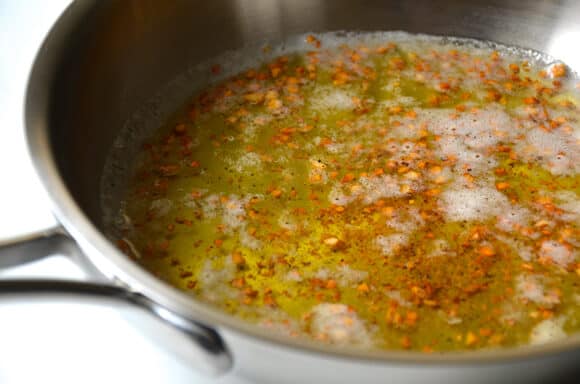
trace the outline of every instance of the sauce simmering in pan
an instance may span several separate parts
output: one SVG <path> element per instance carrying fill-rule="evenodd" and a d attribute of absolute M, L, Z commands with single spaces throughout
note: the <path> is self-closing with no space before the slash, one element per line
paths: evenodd
<path fill-rule="evenodd" d="M 323 37 L 308 36 L 309 51 L 283 55 L 205 89 L 145 143 L 122 210 L 126 225 L 119 231 L 118 244 L 132 258 L 167 282 L 238 317 L 295 337 L 310 337 L 327 343 L 372 348 L 442 351 L 536 344 L 561 338 L 580 329 L 580 130 L 579 93 L 572 75 L 564 64 L 543 65 L 530 57 L 436 39 L 414 38 L 327 45 Z M 218 74 L 219 65 L 209 71 Z"/>

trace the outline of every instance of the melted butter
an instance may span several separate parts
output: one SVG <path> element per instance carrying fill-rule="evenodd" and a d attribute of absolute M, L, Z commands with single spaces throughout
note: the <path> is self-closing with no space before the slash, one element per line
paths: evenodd
<path fill-rule="evenodd" d="M 201 91 L 144 145 L 144 149 L 126 198 L 124 211 L 133 225 L 123 231 L 120 245 L 131 256 L 162 279 L 231 314 L 294 337 L 310 337 L 323 342 L 367 348 L 449 350 L 513 346 L 545 339 L 538 335 L 545 328 L 558 326 L 569 333 L 579 330 L 578 212 L 569 211 L 580 195 L 577 93 L 566 77 L 556 77 L 562 86 L 520 57 L 440 42 L 413 41 L 412 37 L 393 45 L 387 41 L 316 49 L 281 57 Z M 570 253 L 571 262 L 563 269 L 556 262 L 555 250 Z M 542 143 L 534 142 L 533 129 L 543 129 Z M 570 160 L 555 167 L 558 155 Z M 566 203 L 557 197 L 568 191 Z M 562 247 L 546 247 L 548 240 Z"/>

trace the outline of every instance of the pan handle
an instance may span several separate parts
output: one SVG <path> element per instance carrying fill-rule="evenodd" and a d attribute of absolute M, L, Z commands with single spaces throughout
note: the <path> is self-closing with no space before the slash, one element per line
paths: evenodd
<path fill-rule="evenodd" d="M 16 295 L 24 297 L 37 297 L 41 296 L 60 297 L 64 296 L 82 299 L 92 299 L 104 305 L 119 302 L 130 304 L 139 308 L 150 319 L 154 320 L 155 326 L 147 328 L 147 336 L 165 347 L 198 371 L 214 377 L 219 376 L 229 371 L 233 366 L 232 358 L 221 337 L 216 331 L 208 327 L 177 315 L 139 293 L 106 281 L 85 282 L 50 279 L 11 279 L 0 279 L 0 298 L 12 297 Z M 10 268 L 41 259 L 47 256 L 57 254 L 67 256 L 92 276 L 95 271 L 82 255 L 81 251 L 74 240 L 68 236 L 62 227 L 57 226 L 52 228 L 5 240 L 0 240 L 0 269 Z"/>

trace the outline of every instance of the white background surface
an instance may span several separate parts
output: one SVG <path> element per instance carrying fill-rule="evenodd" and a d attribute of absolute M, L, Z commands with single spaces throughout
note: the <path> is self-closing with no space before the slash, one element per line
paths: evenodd
<path fill-rule="evenodd" d="M 131 308 L 118 309 L 71 301 L 44 300 L 35 302 L 21 297 L 9 299 L 2 297 L 0 301 L 0 383 L 34 384 L 111 383 L 187 383 L 191 384 L 240 383 L 238 379 L 230 378 L 211 380 L 199 376 L 186 365 L 176 360 L 151 343 L 124 319 Z M 68 4 L 70 0 L 0 0 L 0 235 L 0 239 L 47 227 L 54 223 L 41 186 L 28 159 L 23 130 L 23 104 L 26 80 L 35 54 L 45 34 L 61 12 Z M 23 275 L 82 278 L 82 273 L 63 258 L 54 257 L 46 261 L 18 270 L 0 273 L 0 278 L 12 278 Z"/>

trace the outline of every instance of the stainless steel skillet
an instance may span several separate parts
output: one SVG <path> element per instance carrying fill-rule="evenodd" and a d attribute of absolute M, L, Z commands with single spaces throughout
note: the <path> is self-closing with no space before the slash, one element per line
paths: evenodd
<path fill-rule="evenodd" d="M 38 54 L 30 79 L 26 104 L 26 126 L 30 151 L 37 170 L 52 200 L 54 212 L 62 226 L 47 232 L 27 235 L 4 245 L 1 262 L 5 267 L 44 255 L 49 247 L 72 254 L 94 270 L 95 283 L 77 283 L 38 281 L 1 282 L 0 293 L 91 295 L 102 300 L 123 300 L 143 308 L 145 314 L 159 320 L 159 331 L 164 330 L 162 342 L 193 365 L 214 375 L 233 370 L 237 373 L 266 382 L 451 382 L 544 382 L 574 370 L 580 349 L 580 338 L 573 337 L 556 344 L 499 351 L 438 355 L 337 349 L 290 339 L 267 333 L 206 306 L 168 286 L 126 258 L 105 238 L 100 201 L 100 179 L 109 149 L 129 116 L 178 75 L 197 63 L 225 51 L 263 40 L 276 41 L 298 33 L 343 30 L 399 30 L 441 35 L 471 37 L 531 48 L 552 54 L 574 66 L 580 59 L 575 54 L 575 46 L 580 34 L 580 5 L 573 1 L 415 1 L 277 0 L 156 1 L 150 0 L 98 1 L 87 0 L 74 2 L 55 25 Z"/>

